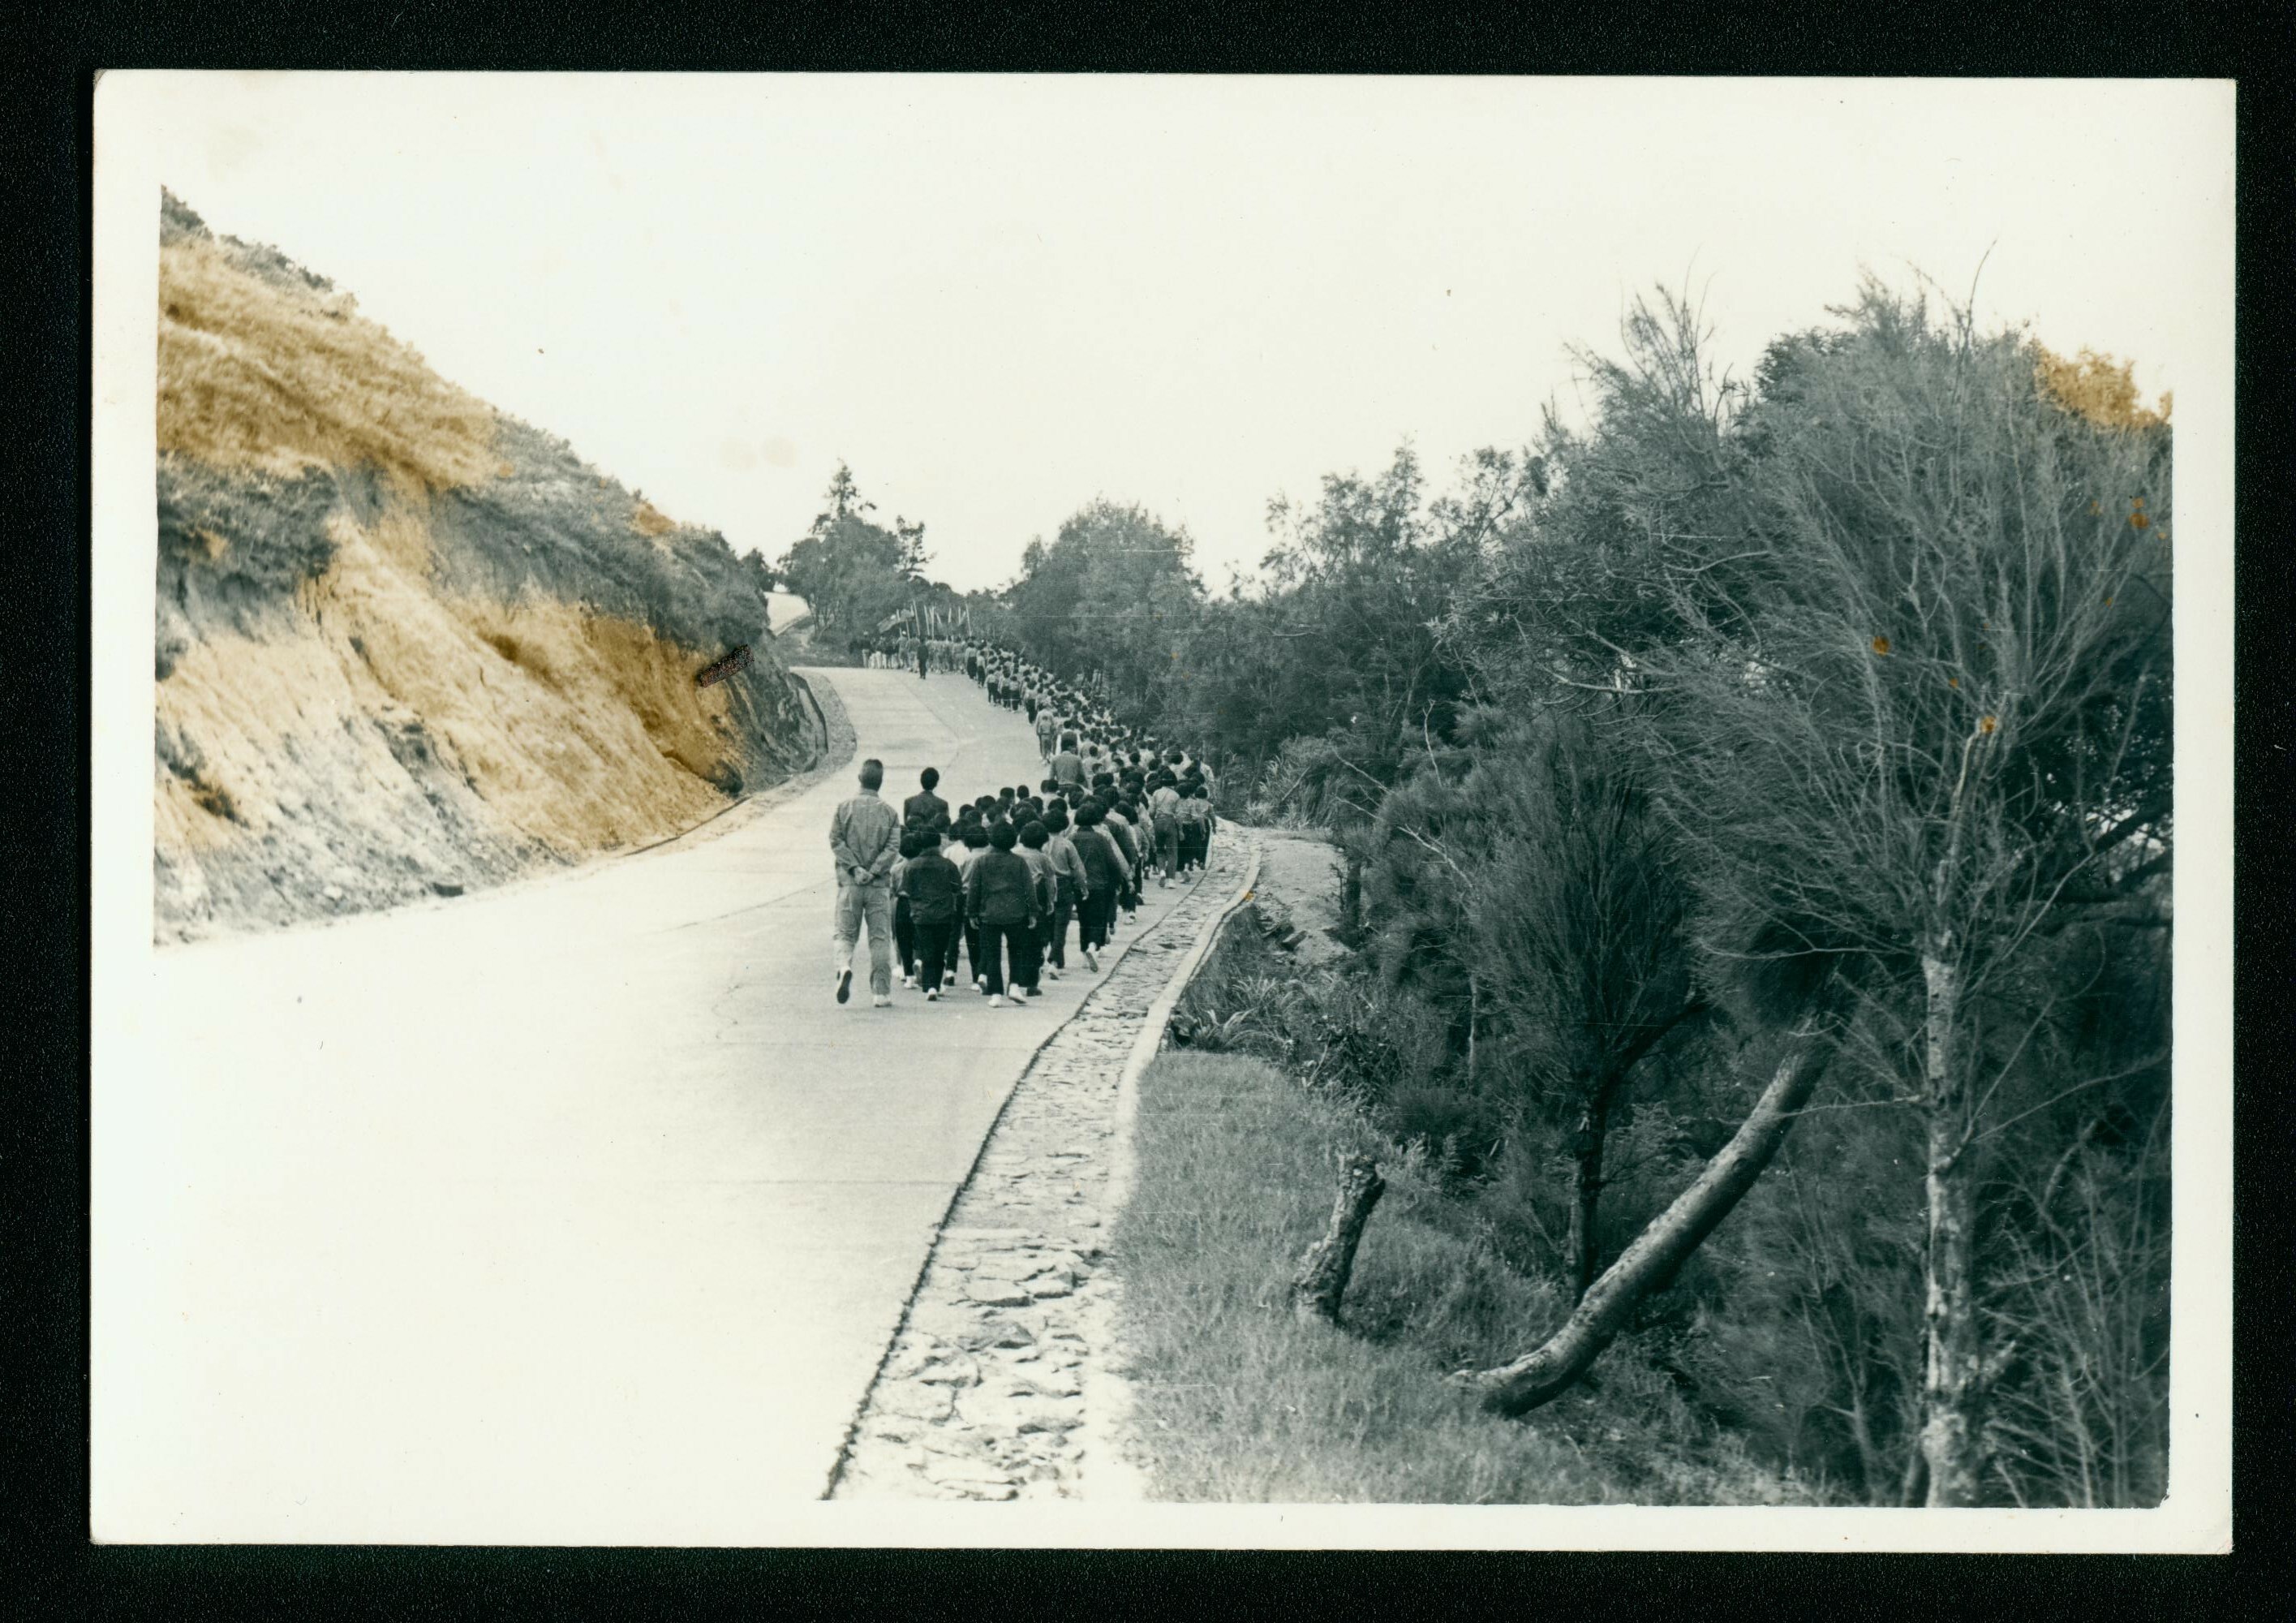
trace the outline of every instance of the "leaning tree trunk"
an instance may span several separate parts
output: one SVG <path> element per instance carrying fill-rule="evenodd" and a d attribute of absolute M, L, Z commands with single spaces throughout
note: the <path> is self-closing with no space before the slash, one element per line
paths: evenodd
<path fill-rule="evenodd" d="M 1583 1299 L 1595 1281 L 1597 1259 L 1596 1223 L 1603 1184 L 1603 1167 L 1609 1118 L 1624 1072 L 1613 1072 L 1600 1078 L 1585 1091 L 1585 1102 L 1571 1141 L 1574 1158 L 1573 1199 L 1569 1215 L 1568 1252 L 1574 1303 Z"/>
<path fill-rule="evenodd" d="M 1291 1289 L 1294 1311 L 1299 1319 L 1336 1325 L 1362 1232 L 1385 1186 L 1372 1158 L 1357 1155 L 1344 1164 L 1341 1182 L 1324 1235 L 1307 1250 Z"/>
<path fill-rule="evenodd" d="M 1771 1160 L 1824 1068 L 1835 1042 L 1830 1033 L 1808 1031 L 1793 1042 L 1746 1120 L 1701 1174 L 1595 1282 L 1562 1328 L 1537 1349 L 1505 1365 L 1456 1378 L 1482 1393 L 1485 1405 L 1504 1413 L 1521 1414 L 1548 1402 L 1575 1382 L 1625 1327 L 1640 1300 L 1671 1280 L 1679 1266 L 1744 1195 Z"/>
<path fill-rule="evenodd" d="M 1934 1508 L 1975 1505 L 1980 1476 L 1979 1405 L 1981 1395 L 1981 1346 L 1976 1304 L 1972 1232 L 1975 1203 L 1966 1079 L 1953 1047 L 1961 979 L 1947 943 L 1932 942 L 1922 958 L 1926 989 L 1927 1224 L 1925 1252 L 1925 1356 L 1920 1449 L 1927 1479 L 1925 1504 Z"/>

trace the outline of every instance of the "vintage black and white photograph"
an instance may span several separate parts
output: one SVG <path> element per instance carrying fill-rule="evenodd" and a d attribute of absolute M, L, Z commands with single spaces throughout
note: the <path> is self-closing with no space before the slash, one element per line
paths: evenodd
<path fill-rule="evenodd" d="M 2199 81 L 325 74 L 107 73 L 95 90 L 91 1530 L 114 1544 L 1387 1545 L 2215 1551 L 2229 1544 L 2233 86 Z"/>

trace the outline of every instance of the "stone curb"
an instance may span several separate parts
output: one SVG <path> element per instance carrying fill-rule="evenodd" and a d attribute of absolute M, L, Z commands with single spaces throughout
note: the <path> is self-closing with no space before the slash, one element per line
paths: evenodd
<path fill-rule="evenodd" d="M 1080 1004 L 1032 1050 L 939 1222 L 900 1318 L 851 1420 L 826 1486 L 828 1497 L 896 1495 L 1000 1499 L 1074 1495 L 1082 1468 L 1078 1454 L 1086 1331 L 1102 1289 L 1100 1192 L 1105 1186 L 1119 1077 L 1141 1043 L 1131 1025 L 1177 1000 L 1173 980 L 1200 965 L 1208 935 L 1180 947 L 1174 935 L 1217 929 L 1236 902 L 1217 903 L 1206 874 L 1159 920 L 1102 953 L 1102 971 Z M 1126 971 L 1136 948 L 1180 955 L 1155 993 Z M 1217 882 L 1225 886 L 1241 858 L 1249 876 L 1258 870 L 1258 844 L 1237 841 Z M 1018 1457 L 1031 1431 L 1041 1432 L 1027 1460 Z"/>
<path fill-rule="evenodd" d="M 1136 1175 L 1136 1158 L 1132 1132 L 1138 1108 L 1138 1079 L 1162 1048 L 1167 1027 L 1178 1003 L 1229 919 L 1253 894 L 1263 853 L 1256 837 L 1244 877 L 1231 898 L 1201 928 L 1163 992 L 1147 1011 L 1143 1028 L 1118 1082 L 1118 1102 L 1110 1174 L 1103 1205 L 1103 1220 L 1112 1222 L 1128 1201 Z"/>
<path fill-rule="evenodd" d="M 1084 1461 L 1079 1497 L 1136 1504 L 1149 1498 L 1147 1479 L 1125 1454 L 1122 1443 L 1130 1431 L 1131 1388 L 1114 1367 L 1113 1331 L 1121 1279 L 1111 1271 L 1104 1291 L 1086 1309 L 1095 1333 L 1087 1337 L 1081 1371 L 1086 1399 L 1078 1444 Z M 1135 1139 L 1140 1078 L 1161 1050 L 1171 1016 L 1230 919 L 1253 895 L 1262 860 L 1261 842 L 1252 837 L 1250 861 L 1234 894 L 1203 925 L 1160 995 L 1151 1007 L 1119 1079 L 1109 1174 L 1100 1207 L 1103 1231 L 1114 1247 L 1114 1231 L 1136 1181 L 1137 1158 Z"/>

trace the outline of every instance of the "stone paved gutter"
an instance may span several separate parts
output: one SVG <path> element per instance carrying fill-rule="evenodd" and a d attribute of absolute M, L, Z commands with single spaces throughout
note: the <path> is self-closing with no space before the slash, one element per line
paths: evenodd
<path fill-rule="evenodd" d="M 1216 842 L 1210 869 L 1162 921 L 1136 935 L 1083 1008 L 1046 1043 L 1015 1087 L 935 1243 L 906 1314 L 862 1407 L 831 1486 L 829 1497 L 1003 1500 L 1081 1496 L 1089 1466 L 1094 1496 L 1132 1496 L 1137 1491 L 1117 1454 L 1122 1395 L 1106 1342 L 1111 1282 L 1102 1271 L 1104 1230 L 1121 1195 L 1122 1108 L 1129 1083 L 1153 1050 L 1172 999 L 1257 864 L 1257 839 L 1237 828 Z"/>

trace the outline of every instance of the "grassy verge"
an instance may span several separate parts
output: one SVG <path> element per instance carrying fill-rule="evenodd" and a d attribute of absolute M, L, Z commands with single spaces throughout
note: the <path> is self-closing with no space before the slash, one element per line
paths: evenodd
<path fill-rule="evenodd" d="M 1553 1284 L 1510 1268 L 1478 1229 L 1472 1209 L 1444 1194 L 1422 1155 L 1403 1152 L 1344 1104 L 1316 1095 L 1257 1058 L 1181 1051 L 1161 1057 L 1144 1075 L 1136 1127 L 1139 1179 L 1111 1248 L 1123 1288 L 1117 1336 L 1136 1395 L 1135 1433 L 1155 1495 L 1183 1501 L 1434 1503 L 1779 1503 L 1802 1496 L 1690 1411 L 1676 1386 L 1623 1341 L 1582 1388 L 1520 1422 L 1483 1413 L 1442 1380 L 1446 1370 L 1491 1363 L 1527 1349 L 1567 1308 Z M 1338 1332 L 1292 1319 L 1286 1288 L 1301 1253 L 1321 1232 L 1336 1185 L 1335 1156 L 1374 1154 L 1390 1186 L 1365 1235 Z"/>

